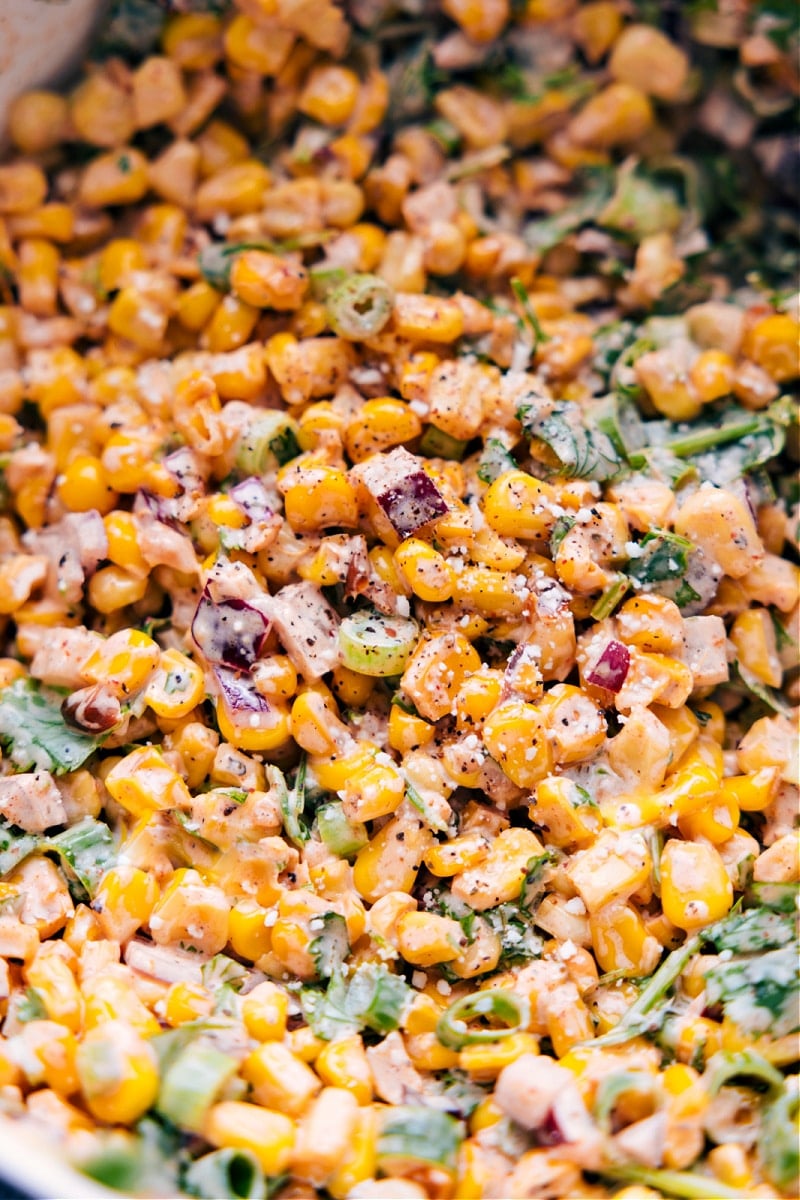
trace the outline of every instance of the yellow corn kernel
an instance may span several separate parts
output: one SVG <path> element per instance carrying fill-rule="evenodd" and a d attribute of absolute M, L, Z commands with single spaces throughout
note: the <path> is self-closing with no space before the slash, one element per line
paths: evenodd
<path fill-rule="evenodd" d="M 295 39 L 290 31 L 270 25 L 264 25 L 251 19 L 248 15 L 238 14 L 226 28 L 224 39 L 225 55 L 235 67 L 263 76 L 275 76 L 285 64 Z"/>
<path fill-rule="evenodd" d="M 147 269 L 147 260 L 143 247 L 134 238 L 116 238 L 106 243 L 99 256 L 99 280 L 103 289 L 108 292 L 114 292 L 128 284 L 135 273 Z"/>
<path fill-rule="evenodd" d="M 487 522 L 493 530 L 501 536 L 528 539 L 537 539 L 548 536 L 555 522 L 551 507 L 555 500 L 555 494 L 551 486 L 519 470 L 511 470 L 498 477 L 488 488 L 483 500 L 483 511 Z"/>
<path fill-rule="evenodd" d="M 682 617 L 677 605 L 673 601 L 661 596 L 644 594 L 626 601 L 617 612 L 619 637 L 626 643 L 651 653 L 670 654 L 681 648 L 683 639 Z"/>
<path fill-rule="evenodd" d="M 661 860 L 662 907 L 665 915 L 678 928 L 691 932 L 725 916 L 733 903 L 732 885 L 718 852 L 713 846 L 702 843 L 684 842 L 672 838 L 665 845 Z"/>
<path fill-rule="evenodd" d="M 33 163 L 18 162 L 0 167 L 0 215 L 25 213 L 35 209 L 43 203 L 47 192 L 47 180 L 41 168 Z"/>
<path fill-rule="evenodd" d="M 730 795 L 724 795 L 720 793 L 706 806 L 680 819 L 678 825 L 682 836 L 691 841 L 700 841 L 704 839 L 717 847 L 730 839 L 739 827 L 740 811 L 734 798 Z"/>
<path fill-rule="evenodd" d="M 322 1086 L 320 1081 L 306 1064 L 295 1057 L 281 1041 L 271 1040 L 265 1042 L 249 1054 L 242 1065 L 241 1074 L 251 1084 L 254 1096 L 258 1103 L 268 1108 L 272 1106 L 294 1117 L 300 1114 Z"/>
<path fill-rule="evenodd" d="M 230 708 L 226 696 L 222 695 L 217 697 L 216 710 L 217 723 L 222 737 L 237 748 L 245 751 L 268 752 L 285 745 L 290 739 L 290 718 L 288 710 L 284 705 L 265 703 L 265 708 L 257 713 Z"/>
<path fill-rule="evenodd" d="M 259 984 L 242 999 L 242 1018 L 249 1035 L 262 1042 L 282 1039 L 286 1032 L 289 1004 L 288 994 L 270 980 Z"/>
<path fill-rule="evenodd" d="M 377 1111 L 375 1107 L 366 1107 L 359 1110 L 354 1130 L 351 1135 L 349 1149 L 334 1172 L 328 1178 L 325 1185 L 327 1190 L 335 1200 L 345 1200 L 358 1184 L 374 1178 L 377 1172 L 376 1148 L 377 1144 Z"/>
<path fill-rule="evenodd" d="M 270 928 L 266 925 L 267 909 L 260 906 L 255 900 L 245 899 L 234 905 L 229 914 L 229 937 L 231 946 L 238 956 L 254 963 L 272 949 L 272 937 Z"/>
<path fill-rule="evenodd" d="M 326 1044 L 315 1059 L 315 1070 L 324 1083 L 331 1087 L 346 1089 L 354 1096 L 360 1106 L 370 1104 L 373 1098 L 373 1083 L 372 1076 L 361 1036 L 356 1034 Z"/>
<path fill-rule="evenodd" d="M 67 118 L 67 103 L 64 97 L 54 92 L 42 90 L 29 90 L 15 98 L 8 108 L 8 133 L 13 142 L 23 154 L 36 155 L 57 146 L 64 136 Z"/>
<path fill-rule="evenodd" d="M 89 207 L 98 208 L 136 203 L 144 197 L 148 188 L 147 161 L 142 153 L 129 145 L 98 156 L 85 168 L 80 182 L 79 193 L 80 200 Z"/>
<path fill-rule="evenodd" d="M 59 498 L 68 510 L 74 512 L 84 512 L 95 509 L 104 515 L 113 509 L 118 501 L 118 495 L 110 486 L 102 462 L 95 455 L 77 455 L 70 463 L 59 480 L 57 489 Z"/>
<path fill-rule="evenodd" d="M 212 766 L 219 741 L 219 735 L 207 726 L 197 721 L 188 721 L 179 726 L 174 732 L 170 732 L 165 740 L 165 749 L 170 749 L 177 753 L 189 788 L 196 790 L 207 776 Z"/>
<path fill-rule="evenodd" d="M 76 1067 L 77 1040 L 74 1034 L 64 1026 L 47 1020 L 36 1020 L 25 1025 L 20 1035 L 25 1056 L 22 1068 L 28 1082 L 32 1084 L 44 1084 L 62 1097 L 72 1096 L 81 1087 Z"/>
<path fill-rule="evenodd" d="M 259 1105 L 238 1101 L 223 1101 L 214 1105 L 207 1113 L 203 1125 L 202 1135 L 213 1147 L 248 1150 L 255 1155 L 267 1176 L 276 1176 L 285 1170 L 289 1163 L 294 1144 L 294 1125 L 291 1119 L 279 1111 L 272 1111 Z"/>
<path fill-rule="evenodd" d="M 434 841 L 432 832 L 421 819 L 394 816 L 372 837 L 368 845 L 358 852 L 353 868 L 353 883 L 358 894 L 372 904 L 390 892 L 408 892 L 412 890 L 425 853 Z"/>
<path fill-rule="evenodd" d="M 463 635 L 448 633 L 433 637 L 427 641 L 420 640 L 402 676 L 401 691 L 409 697 L 423 717 L 435 721 L 451 712 L 460 689 L 465 680 L 481 667 L 480 656 Z"/>
<path fill-rule="evenodd" d="M 780 785 L 780 772 L 777 767 L 767 766 L 747 774 L 724 778 L 720 786 L 719 798 L 723 803 L 730 802 L 740 810 L 748 812 L 752 811 L 757 812 L 763 811 L 772 801 Z"/>
<path fill-rule="evenodd" d="M 353 112 L 357 99 L 359 87 L 359 80 L 355 72 L 347 68 L 332 64 L 316 67 L 309 73 L 297 103 L 299 110 L 325 126 L 337 126 L 345 124 Z"/>
<path fill-rule="evenodd" d="M 105 614 L 109 614 L 135 603 L 143 598 L 147 589 L 147 578 L 136 577 L 119 567 L 112 565 L 96 572 L 89 581 L 88 598 L 92 607 Z"/>
<path fill-rule="evenodd" d="M 253 669 L 253 677 L 258 691 L 270 699 L 281 700 L 288 700 L 297 693 L 298 683 L 298 676 L 295 668 L 288 656 L 281 654 L 273 654 L 258 660 Z"/>
<path fill-rule="evenodd" d="M 249 340 L 259 316 L 258 309 L 244 302 L 236 296 L 230 294 L 225 296 L 216 308 L 205 330 L 205 340 L 208 348 L 213 354 L 235 350 Z"/>
<path fill-rule="evenodd" d="M 708 349 L 702 352 L 689 369 L 689 383 L 702 404 L 710 403 L 727 395 L 732 391 L 735 364 L 732 357 L 723 350 Z"/>
<path fill-rule="evenodd" d="M 163 1018 L 170 1027 L 174 1028 L 208 1015 L 214 1010 L 214 995 L 202 984 L 180 981 L 170 987 L 164 999 L 163 1010 Z"/>
<path fill-rule="evenodd" d="M 458 1057 L 458 1066 L 479 1081 L 488 1081 L 496 1078 L 502 1069 L 524 1054 L 538 1055 L 539 1051 L 539 1039 L 529 1032 L 519 1032 L 499 1041 L 468 1046 L 460 1051 Z"/>
<path fill-rule="evenodd" d="M 500 765 L 507 776 L 520 787 L 530 788 L 552 771 L 553 759 L 544 716 L 534 705 L 518 701 L 510 701 L 498 706 L 487 719 L 483 728 L 483 741 L 489 753 Z"/>
<path fill-rule="evenodd" d="M 462 335 L 464 328 L 464 316 L 456 302 L 449 299 L 442 299 L 417 293 L 397 292 L 393 316 L 393 326 L 399 336 L 415 341 L 427 341 L 439 343 L 452 343 Z"/>
<path fill-rule="evenodd" d="M 193 946 L 200 952 L 212 955 L 220 952 L 228 941 L 230 904 L 220 888 L 205 884 L 197 871 L 185 867 L 177 870 L 151 913 L 149 924 L 152 937 L 159 945 L 182 944 L 187 947 Z"/>
<path fill-rule="evenodd" d="M 783 669 L 777 649 L 775 629 L 770 612 L 765 608 L 758 607 L 749 609 L 737 616 L 731 629 L 729 636 L 736 650 L 739 662 L 762 682 L 768 686 L 778 688 L 782 685 Z"/>
<path fill-rule="evenodd" d="M 59 943 L 45 943 L 38 951 L 33 961 L 25 969 L 25 980 L 27 985 L 35 989 L 43 1003 L 48 1019 L 66 1027 L 76 1034 L 81 1028 L 83 1016 L 83 1002 L 69 963 L 59 954 L 46 952 L 58 947 Z"/>
<path fill-rule="evenodd" d="M 202 669 L 185 655 L 176 649 L 163 651 L 156 670 L 147 683 L 145 698 L 150 708 L 160 717 L 175 719 L 187 716 L 203 700 L 205 693 L 205 681 Z"/>
<path fill-rule="evenodd" d="M 190 808 L 191 798 L 183 780 L 165 761 L 163 757 L 155 747 L 146 746 L 138 748 L 116 762 L 104 780 L 107 789 L 115 800 L 133 816 L 138 817 L 146 815 L 155 810 L 167 808 Z"/>
<path fill-rule="evenodd" d="M 158 1093 L 159 1083 L 158 1061 L 152 1047 L 138 1034 L 122 1021 L 110 1021 L 88 1030 L 77 1050 L 76 1061 L 83 1098 L 95 1118 L 109 1124 L 132 1124 L 153 1104 Z"/>
<path fill-rule="evenodd" d="M 535 799 L 528 809 L 531 822 L 546 831 L 548 843 L 561 847 L 584 846 L 591 841 L 598 831 L 599 819 L 595 809 L 590 805 L 581 802 L 580 793 L 570 779 L 550 775 L 536 786 Z"/>
<path fill-rule="evenodd" d="M 320 467 L 298 472 L 298 482 L 288 487 L 284 497 L 286 518 L 295 533 L 313 533 L 331 526 L 356 527 L 358 522 L 358 506 L 355 488 L 343 470 L 332 467 Z"/>
<path fill-rule="evenodd" d="M 661 953 L 661 947 L 654 937 L 648 935 L 640 914 L 629 904 L 612 903 L 592 914 L 589 919 L 593 947 L 598 966 L 604 972 L 620 972 L 622 977 L 640 978 L 650 974 L 657 964 Z"/>
<path fill-rule="evenodd" d="M 336 756 L 337 752 L 350 741 L 346 728 L 339 718 L 337 707 L 331 695 L 308 687 L 298 695 L 292 706 L 291 715 L 292 736 L 303 749 L 314 755 Z M 330 763 L 337 782 L 331 784 L 331 771 L 324 774 L 326 781 L 322 786 L 330 786 L 336 791 L 345 784 L 356 764 L 364 759 L 360 751 L 352 761 L 343 759 Z M 370 747 L 367 753 L 367 762 L 374 753 L 374 748 Z"/>
<path fill-rule="evenodd" d="M 371 455 L 412 440 L 420 435 L 422 428 L 420 419 L 407 403 L 392 397 L 384 397 L 366 401 L 361 408 L 348 423 L 345 430 L 345 444 L 349 458 L 354 463 L 363 461 Z"/>
<path fill-rule="evenodd" d="M 440 878 L 444 878 L 460 873 L 477 865 L 486 858 L 489 848 L 489 841 L 480 832 L 471 832 L 444 842 L 434 844 L 425 856 L 425 863 L 434 875 Z"/>
<path fill-rule="evenodd" d="M 338 700 L 345 706 L 351 708 L 365 708 L 373 692 L 375 681 L 372 677 L 363 675 L 358 672 L 343 666 L 337 666 L 332 673 L 331 687 Z"/>
<path fill-rule="evenodd" d="M 211 13 L 187 12 L 171 16 L 166 23 L 161 35 L 161 44 L 163 51 L 181 67 L 186 70 L 202 70 L 213 66 L 221 56 L 221 29 L 219 19 Z"/>
<path fill-rule="evenodd" d="M 716 1178 L 727 1187 L 739 1190 L 744 1194 L 752 1190 L 755 1184 L 753 1172 L 746 1150 L 742 1145 L 734 1143 L 715 1146 L 709 1153 L 708 1162 Z"/>
<path fill-rule="evenodd" d="M 397 927 L 398 946 L 401 954 L 407 961 L 417 966 L 426 967 L 453 960 L 459 956 L 464 940 L 464 934 L 458 922 L 450 918 L 423 912 L 409 912 L 400 918 Z"/>
<path fill-rule="evenodd" d="M 451 889 L 453 894 L 477 911 L 484 911 L 519 896 L 525 877 L 529 860 L 542 854 L 543 848 L 537 837 L 530 831 L 518 827 L 502 830 L 494 839 L 485 857 L 480 860 L 476 866 L 455 876 Z"/>
<path fill-rule="evenodd" d="M 106 937 L 125 942 L 140 928 L 146 924 L 159 896 L 158 884 L 153 876 L 137 867 L 121 864 L 103 874 L 94 899 L 94 906 Z"/>
<path fill-rule="evenodd" d="M 144 685 L 159 662 L 161 654 L 158 644 L 147 635 L 137 629 L 126 629 L 113 634 L 96 650 L 86 660 L 81 668 L 81 676 L 88 683 L 108 683 L 128 695 L 135 693 Z"/>
<path fill-rule="evenodd" d="M 647 133 L 654 123 L 654 113 L 648 97 L 639 89 L 628 84 L 615 82 L 610 84 L 589 99 L 568 127 L 568 136 L 581 146 L 603 149 L 635 141 Z"/>
<path fill-rule="evenodd" d="M 566 869 L 567 874 L 590 914 L 615 900 L 625 900 L 648 882 L 652 871 L 652 858 L 644 838 L 637 833 L 622 833 L 606 829 L 597 838 L 592 846 L 573 855 Z"/>
<path fill-rule="evenodd" d="M 441 554 L 421 539 L 411 537 L 405 540 L 395 552 L 395 561 L 399 570 L 407 582 L 413 593 L 421 599 L 430 602 L 444 602 L 452 597 L 455 584 L 455 576 L 452 569 Z"/>
<path fill-rule="evenodd" d="M 234 257 L 230 277 L 232 291 L 243 302 L 257 308 L 268 308 L 281 311 L 294 311 L 300 307 L 307 289 L 308 277 L 305 268 L 297 262 L 256 249 L 242 251 Z"/>
<path fill-rule="evenodd" d="M 47 418 L 54 409 L 79 402 L 83 399 L 86 382 L 86 368 L 82 359 L 70 346 L 59 346 L 35 351 L 29 355 L 28 365 L 27 396 L 36 404 Z"/>
<path fill-rule="evenodd" d="M 180 294 L 175 306 L 175 315 L 177 319 L 184 328 L 197 333 L 209 323 L 221 300 L 221 294 L 204 280 L 199 280 L 191 285 Z"/>
<path fill-rule="evenodd" d="M 261 162 L 249 160 L 234 163 L 217 172 L 199 186 L 195 199 L 195 211 L 199 220 L 210 220 L 220 213 L 237 216 L 256 211 L 260 208 L 270 181 L 270 174 Z"/>
<path fill-rule="evenodd" d="M 800 372 L 800 324 L 788 314 L 773 314 L 758 321 L 746 332 L 742 346 L 742 354 L 762 368 L 779 384 L 796 378 Z"/>
<path fill-rule="evenodd" d="M 350 775 L 340 791 L 345 815 L 353 822 L 371 821 L 394 813 L 402 802 L 405 794 L 405 782 L 400 772 L 392 765 L 373 762 L 366 763 Z"/>
<path fill-rule="evenodd" d="M 41 238 L 26 238 L 19 243 L 17 277 L 20 305 L 27 311 L 43 317 L 55 315 L 57 308 L 57 292 L 60 257 L 58 250 L 52 243 Z"/>
<path fill-rule="evenodd" d="M 421 718 L 407 712 L 399 705 L 393 704 L 390 710 L 388 733 L 389 744 L 391 748 L 403 754 L 423 747 L 431 742 L 435 733 L 434 726 Z"/>
<path fill-rule="evenodd" d="M 484 721 L 496 706 L 499 701 L 503 686 L 503 673 L 495 668 L 482 666 L 465 679 L 460 687 L 456 700 L 456 717 L 459 728 L 469 728 Z"/>

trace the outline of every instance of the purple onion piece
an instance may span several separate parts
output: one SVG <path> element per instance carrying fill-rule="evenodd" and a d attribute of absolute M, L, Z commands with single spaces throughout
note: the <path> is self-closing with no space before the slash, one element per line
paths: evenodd
<path fill-rule="evenodd" d="M 205 491 L 205 480 L 200 472 L 195 454 L 188 446 L 183 446 L 166 456 L 162 461 L 162 465 L 176 481 L 184 493 L 201 493 Z"/>
<path fill-rule="evenodd" d="M 630 664 L 630 654 L 628 648 L 619 641 L 611 640 L 606 646 L 592 670 L 587 673 L 586 678 L 588 683 L 614 693 L 619 692 L 623 685 L 627 676 Z"/>
<path fill-rule="evenodd" d="M 561 1127 L 555 1110 L 551 1108 L 548 1113 L 542 1125 L 536 1131 L 536 1140 L 538 1145 L 548 1147 L 564 1144 L 568 1139 Z"/>
<path fill-rule="evenodd" d="M 270 628 L 270 620 L 258 609 L 239 598 L 232 598 L 218 603 L 213 600 L 206 587 L 196 608 L 191 630 L 193 639 L 207 660 L 214 665 L 222 665 L 238 671 L 249 671 L 259 656 Z"/>
<path fill-rule="evenodd" d="M 241 713 L 270 714 L 272 710 L 268 700 L 257 691 L 251 677 L 226 668 L 214 665 L 214 672 L 220 693 L 227 707 L 234 712 Z"/>
<path fill-rule="evenodd" d="M 274 512 L 269 503 L 269 494 L 260 480 L 255 476 L 251 476 L 236 485 L 228 491 L 228 495 L 247 517 L 253 523 L 268 521 L 274 516 Z"/>
<path fill-rule="evenodd" d="M 182 532 L 182 526 L 177 514 L 174 499 L 161 497 L 141 488 L 136 494 L 133 505 L 133 514 L 148 513 L 164 524 Z"/>
<path fill-rule="evenodd" d="M 377 502 L 399 536 L 405 537 L 413 534 L 423 526 L 447 513 L 448 505 L 435 483 L 425 471 L 419 469 L 411 472 L 398 484 L 377 495 Z"/>

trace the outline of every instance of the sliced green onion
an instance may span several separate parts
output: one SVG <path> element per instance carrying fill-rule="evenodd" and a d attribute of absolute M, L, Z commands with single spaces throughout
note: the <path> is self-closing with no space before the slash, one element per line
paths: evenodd
<path fill-rule="evenodd" d="M 625 1012 L 619 1022 L 610 1031 L 590 1041 L 593 1047 L 613 1045 L 628 1041 L 644 1032 L 650 1025 L 648 1014 L 681 974 L 692 957 L 699 952 L 703 944 L 703 937 L 696 935 L 687 939 L 683 945 L 670 953 L 651 977 L 636 999 Z"/>
<path fill-rule="evenodd" d="M 503 989 L 494 989 L 463 997 L 449 1006 L 437 1021 L 436 1036 L 443 1045 L 458 1050 L 470 1045 L 492 1043 L 512 1035 L 526 1028 L 530 1019 L 529 1006 L 527 1000 Z M 475 1017 L 491 1018 L 505 1022 L 506 1027 L 498 1029 L 470 1029 L 467 1024 L 468 1020 Z"/>
<path fill-rule="evenodd" d="M 653 1188 L 670 1197 L 683 1198 L 687 1200 L 742 1200 L 742 1189 L 727 1187 L 714 1177 L 687 1172 L 656 1169 L 634 1166 L 603 1167 L 601 1174 L 606 1177 L 622 1183 L 636 1183 Z"/>
<path fill-rule="evenodd" d="M 611 615 L 617 605 L 630 588 L 630 581 L 624 576 L 620 576 L 615 582 L 605 589 L 591 610 L 592 619 L 600 620 Z"/>
<path fill-rule="evenodd" d="M 301 450 L 297 441 L 298 424 L 284 413 L 265 409 L 262 414 L 241 433 L 235 452 L 235 465 L 243 474 L 260 476 L 297 456 Z"/>
<path fill-rule="evenodd" d="M 549 336 L 544 332 L 537 315 L 531 303 L 527 290 L 519 277 L 514 276 L 510 281 L 511 288 L 523 311 L 523 318 L 532 335 L 532 349 L 534 353 L 540 344 L 549 340 Z"/>
<path fill-rule="evenodd" d="M 430 828 L 439 832 L 447 832 L 448 826 L 434 811 L 424 798 L 410 782 L 406 779 L 405 790 L 407 799 L 421 814 L 426 823 Z"/>
<path fill-rule="evenodd" d="M 279 790 L 281 811 L 283 816 L 283 822 L 286 835 L 301 850 L 310 837 L 310 831 L 304 819 L 307 763 L 307 757 L 304 752 L 300 757 L 294 785 L 290 790 L 285 785 Z"/>
<path fill-rule="evenodd" d="M 359 340 L 374 336 L 382 330 L 390 318 L 394 302 L 394 293 L 390 286 L 378 276 L 370 274 L 355 274 L 331 290 L 326 299 L 326 305 L 330 326 L 340 337 L 350 340 Z"/>
<path fill-rule="evenodd" d="M 388 1176 L 399 1174 L 415 1164 L 432 1165 L 451 1172 L 455 1171 L 458 1152 L 463 1136 L 462 1124 L 449 1115 L 434 1108 L 410 1106 L 398 1106 L 388 1110 L 382 1121 L 377 1143 L 377 1161 L 380 1171 Z"/>
<path fill-rule="evenodd" d="M 161 1086 L 155 1107 L 159 1113 L 180 1128 L 200 1133 L 206 1114 L 226 1084 L 237 1073 L 238 1061 L 231 1056 L 223 1053 L 210 1044 L 196 1041 L 187 1046 L 170 1064 L 162 1077 Z"/>
<path fill-rule="evenodd" d="M 787 1090 L 764 1109 L 758 1145 L 759 1155 L 764 1165 L 765 1174 L 778 1187 L 788 1193 L 796 1186 L 800 1169 L 800 1149 L 797 1136 L 797 1123 L 800 1095 Z"/>
<path fill-rule="evenodd" d="M 766 1087 L 768 1100 L 776 1099 L 785 1090 L 785 1082 L 781 1073 L 762 1056 L 751 1050 L 746 1050 L 736 1053 L 722 1051 L 715 1054 L 708 1061 L 703 1077 L 710 1095 L 716 1095 L 719 1090 L 732 1079 L 743 1079 L 747 1081 L 757 1081 Z"/>
<path fill-rule="evenodd" d="M 350 950 L 347 928 L 344 918 L 338 913 L 331 911 L 313 919 L 310 926 L 312 932 L 316 925 L 320 926 L 318 934 L 309 944 L 309 953 L 315 965 L 318 975 L 324 979 L 329 979 L 341 970 L 342 965 Z"/>
<path fill-rule="evenodd" d="M 502 441 L 496 438 L 488 438 L 480 455 L 477 473 L 479 479 L 486 484 L 490 484 L 508 471 L 517 469 L 518 464 Z"/>
<path fill-rule="evenodd" d="M 647 1097 L 654 1093 L 655 1081 L 653 1076 L 643 1071 L 619 1071 L 604 1077 L 599 1081 L 593 1107 L 593 1115 L 600 1129 L 607 1134 L 611 1132 L 611 1119 L 615 1105 L 622 1095 L 631 1092 Z"/>
<path fill-rule="evenodd" d="M 311 268 L 309 272 L 309 277 L 313 298 L 319 301 L 326 301 L 332 290 L 347 281 L 347 273 L 343 267 L 320 266 Z"/>
<path fill-rule="evenodd" d="M 358 822 L 351 822 L 344 812 L 341 802 L 331 802 L 320 807 L 317 811 L 316 816 L 320 837 L 329 850 L 341 858 L 348 858 L 355 854 L 366 845 L 369 840 L 365 824 Z"/>
<path fill-rule="evenodd" d="M 419 628 L 416 622 L 410 619 L 386 616 L 376 611 L 357 613 L 341 622 L 338 635 L 344 665 L 353 670 L 370 676 L 383 677 L 401 674 L 417 643 L 419 635 Z"/>
<path fill-rule="evenodd" d="M 419 452 L 427 457 L 437 457 L 454 461 L 462 461 L 468 444 L 467 440 L 458 439 L 429 423 L 422 436 L 419 445 Z"/>
<path fill-rule="evenodd" d="M 265 1200 L 267 1192 L 263 1171 L 255 1154 L 247 1150 L 226 1148 L 209 1153 L 191 1163 L 185 1172 L 183 1180 L 185 1189 L 191 1194 L 204 1200 Z"/>

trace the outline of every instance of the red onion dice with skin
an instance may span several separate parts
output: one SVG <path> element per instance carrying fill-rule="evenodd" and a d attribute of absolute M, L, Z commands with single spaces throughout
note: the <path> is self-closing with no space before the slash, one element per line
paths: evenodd
<path fill-rule="evenodd" d="M 184 493 L 195 493 L 202 494 L 205 490 L 205 480 L 201 472 L 196 455 L 189 447 L 183 446 L 166 456 L 162 461 L 162 465 L 176 481 Z"/>
<path fill-rule="evenodd" d="M 621 689 L 627 676 L 630 664 L 630 654 L 627 647 L 619 641 L 611 640 L 606 646 L 593 668 L 586 674 L 587 683 L 617 694 Z"/>
<path fill-rule="evenodd" d="M 269 495 L 265 487 L 257 477 L 251 476 L 237 484 L 228 491 L 228 496 L 241 510 L 252 523 L 267 521 L 275 515 L 269 503 Z"/>
<path fill-rule="evenodd" d="M 161 497 L 142 489 L 136 493 L 133 505 L 133 514 L 148 513 L 162 523 L 176 530 L 181 530 L 181 524 L 178 518 L 174 499 Z"/>
<path fill-rule="evenodd" d="M 436 484 L 422 469 L 410 474 L 399 484 L 378 495 L 377 502 L 397 533 L 403 537 L 411 536 L 423 526 L 447 513 L 448 507 Z"/>
<path fill-rule="evenodd" d="M 257 691 L 254 682 L 249 675 L 230 670 L 226 667 L 214 666 L 214 673 L 219 697 L 231 714 L 244 718 L 248 730 L 273 730 L 280 719 L 280 713 L 272 706 L 267 698 Z"/>
<path fill-rule="evenodd" d="M 217 603 L 211 597 L 206 587 L 199 601 L 192 624 L 192 636 L 199 649 L 210 663 L 230 668 L 236 671 L 249 671 L 260 655 L 271 624 L 268 618 L 257 608 L 238 598 L 231 598 Z"/>

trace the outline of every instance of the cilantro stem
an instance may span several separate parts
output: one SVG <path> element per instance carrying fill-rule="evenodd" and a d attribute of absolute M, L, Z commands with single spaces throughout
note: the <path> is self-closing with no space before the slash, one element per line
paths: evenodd
<path fill-rule="evenodd" d="M 548 336 L 543 330 L 536 313 L 531 303 L 526 289 L 521 279 L 516 276 L 510 279 L 511 288 L 523 311 L 524 320 L 532 334 L 532 349 L 534 353 L 540 344 L 549 340 Z"/>
<path fill-rule="evenodd" d="M 691 1200 L 741 1200 L 748 1193 L 743 1193 L 741 1189 L 728 1187 L 715 1178 L 689 1172 L 654 1169 L 635 1166 L 603 1167 L 602 1175 L 619 1182 L 636 1183 L 655 1188 L 669 1196 Z"/>
<path fill-rule="evenodd" d="M 609 616 L 629 589 L 631 583 L 625 576 L 621 576 L 603 592 L 591 610 L 591 617 L 597 621 Z"/>
<path fill-rule="evenodd" d="M 680 975 L 691 958 L 701 949 L 702 939 L 699 935 L 687 939 L 683 945 L 670 953 L 650 979 L 635 1001 L 626 1011 L 616 1026 L 607 1033 L 587 1043 L 593 1047 L 619 1044 L 637 1036 L 646 1028 L 647 1023 L 644 1019 Z"/>

